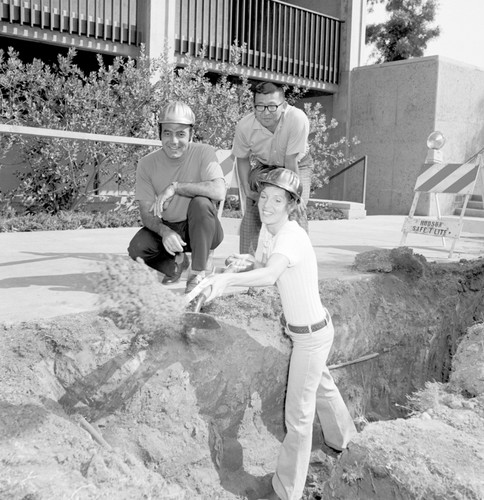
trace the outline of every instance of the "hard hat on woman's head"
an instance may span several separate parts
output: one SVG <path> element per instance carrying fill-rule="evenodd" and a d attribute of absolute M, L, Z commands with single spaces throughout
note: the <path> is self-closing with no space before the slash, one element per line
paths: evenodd
<path fill-rule="evenodd" d="M 268 184 L 281 188 L 288 192 L 298 203 L 300 202 L 303 189 L 298 175 L 291 170 L 279 167 L 272 170 L 263 176 L 260 180 L 261 185 Z"/>
<path fill-rule="evenodd" d="M 180 101 L 175 101 L 168 104 L 163 108 L 160 114 L 159 121 L 160 124 L 180 124 L 193 125 L 195 122 L 195 116 L 193 112 L 189 106 L 184 103 Z"/>

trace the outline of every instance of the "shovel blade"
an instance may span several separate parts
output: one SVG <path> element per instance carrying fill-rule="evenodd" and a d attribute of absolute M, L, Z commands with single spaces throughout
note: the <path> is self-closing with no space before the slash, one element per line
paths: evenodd
<path fill-rule="evenodd" d="M 200 329 L 211 330 L 220 329 L 221 327 L 217 320 L 212 316 L 204 313 L 194 312 L 186 312 L 183 317 L 185 327 L 191 329 Z"/>

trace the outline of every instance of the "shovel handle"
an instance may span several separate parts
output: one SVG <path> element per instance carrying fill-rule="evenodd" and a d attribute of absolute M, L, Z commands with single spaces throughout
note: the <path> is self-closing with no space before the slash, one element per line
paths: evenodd
<path fill-rule="evenodd" d="M 211 291 L 211 286 L 208 290 L 205 288 L 201 289 L 200 284 L 199 284 L 190 292 L 185 296 L 185 303 L 188 304 L 198 296 L 196 295 L 200 295 L 196 303 L 195 312 L 199 312 L 200 309 L 203 305 L 209 295 Z M 230 264 L 224 268 L 220 271 L 214 270 L 213 274 L 230 272 L 236 272 L 234 264 Z"/>
<path fill-rule="evenodd" d="M 195 304 L 194 311 L 194 312 L 198 313 L 208 297 L 210 295 L 212 287 L 208 287 L 202 291 L 199 295 Z"/>
<path fill-rule="evenodd" d="M 186 295 L 185 296 L 185 303 L 188 304 L 200 294 L 203 296 L 203 292 L 204 288 L 201 287 L 199 283 L 193 290 Z"/>

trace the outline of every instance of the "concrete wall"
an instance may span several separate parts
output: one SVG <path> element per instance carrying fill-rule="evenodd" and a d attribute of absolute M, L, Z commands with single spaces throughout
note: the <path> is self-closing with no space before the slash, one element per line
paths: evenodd
<path fill-rule="evenodd" d="M 484 69 L 458 62 L 445 58 L 439 58 L 439 73 L 436 110 L 436 128 L 446 136 L 447 142 L 443 149 L 444 155 L 444 161 L 453 162 L 459 162 L 471 156 L 484 147 Z"/>
<path fill-rule="evenodd" d="M 368 214 L 408 214 L 414 194 L 413 188 L 427 152 L 426 139 L 433 130 L 441 130 L 447 139 L 443 152 L 445 162 L 462 162 L 484 146 L 484 70 L 437 56 L 356 68 L 352 71 L 350 77 L 350 98 L 348 106 L 348 137 L 357 136 L 361 143 L 351 152 L 357 157 L 368 155 L 368 170 L 366 208 Z M 361 191 L 361 174 L 345 174 L 339 185 L 332 188 L 331 198 L 357 201 Z M 435 208 L 428 195 L 423 195 L 417 210 L 418 215 L 435 215 Z M 450 213 L 453 209 L 453 196 L 441 198 L 443 213 Z"/>

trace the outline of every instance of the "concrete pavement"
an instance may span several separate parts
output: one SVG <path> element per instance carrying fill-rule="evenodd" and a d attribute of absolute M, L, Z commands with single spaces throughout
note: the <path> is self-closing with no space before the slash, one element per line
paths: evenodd
<path fill-rule="evenodd" d="M 126 250 L 128 243 L 138 228 L 117 228 L 113 229 L 82 229 L 78 230 L 7 233 L 0 233 L 0 322 L 15 322 L 35 320 L 96 309 L 97 296 L 92 283 L 108 255 L 127 255 Z M 310 235 L 318 260 L 319 279 L 351 279 L 362 275 L 351 268 L 355 257 L 359 253 L 375 249 L 391 249 L 399 246 L 404 216 L 368 216 L 363 219 L 328 221 L 310 221 Z M 455 248 L 453 258 L 448 258 L 450 241 L 443 247 L 440 238 L 412 234 L 408 235 L 406 245 L 430 261 L 444 262 L 478 258 L 484 255 L 484 235 L 463 233 Z M 227 255 L 238 251 L 238 227 L 241 220 L 224 218 L 223 223 L 225 234 L 224 241 L 215 252 L 214 264 L 221 267 Z M 185 284 L 184 275 L 182 281 L 169 287 L 182 294 Z"/>

